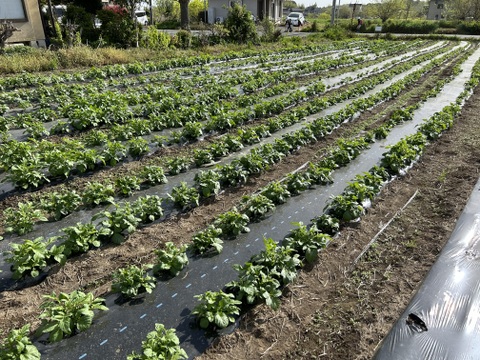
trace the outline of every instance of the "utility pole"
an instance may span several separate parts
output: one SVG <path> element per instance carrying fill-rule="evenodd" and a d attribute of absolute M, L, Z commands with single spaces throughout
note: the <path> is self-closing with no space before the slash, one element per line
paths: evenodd
<path fill-rule="evenodd" d="M 336 0 L 332 0 L 332 9 L 331 20 L 330 24 L 333 26 L 335 22 L 336 6 Z"/>
<path fill-rule="evenodd" d="M 153 22 L 153 5 L 152 0 L 150 0 L 150 4 L 149 2 L 150 8 L 150 25 L 154 25 Z"/>

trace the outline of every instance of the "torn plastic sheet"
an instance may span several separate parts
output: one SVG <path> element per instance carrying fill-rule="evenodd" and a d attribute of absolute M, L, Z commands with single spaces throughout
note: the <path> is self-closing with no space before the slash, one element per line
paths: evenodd
<path fill-rule="evenodd" d="M 450 238 L 413 299 L 382 343 L 374 358 L 378 360 L 390 360 L 394 359 L 411 360 L 441 359 L 456 360 L 480 360 L 480 179 L 476 185 L 464 210 L 458 220 L 455 228 Z"/>

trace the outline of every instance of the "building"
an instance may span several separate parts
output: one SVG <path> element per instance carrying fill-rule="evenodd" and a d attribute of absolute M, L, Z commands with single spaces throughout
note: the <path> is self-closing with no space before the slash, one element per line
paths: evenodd
<path fill-rule="evenodd" d="M 445 3 L 444 0 L 430 0 L 427 15 L 427 20 L 440 20 L 444 18 L 444 7 Z"/>
<path fill-rule="evenodd" d="M 38 47 L 46 47 L 46 38 L 41 16 L 40 11 L 39 0 L 0 0 L 0 22 L 8 21 L 13 23 L 13 26 L 20 31 L 14 31 L 13 36 L 7 39 L 6 44 L 23 44 Z"/>
<path fill-rule="evenodd" d="M 283 0 L 243 0 L 238 4 L 245 5 L 246 9 L 251 12 L 254 17 L 259 20 L 263 20 L 264 18 L 268 18 L 277 23 L 281 21 L 283 10 Z M 228 8 L 232 6 L 235 1 L 227 0 L 208 0 L 208 23 L 223 22 L 228 14 Z"/>

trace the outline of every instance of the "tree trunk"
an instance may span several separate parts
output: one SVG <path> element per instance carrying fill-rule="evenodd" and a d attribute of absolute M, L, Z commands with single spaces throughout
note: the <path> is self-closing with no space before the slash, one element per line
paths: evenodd
<path fill-rule="evenodd" d="M 179 0 L 180 6 L 181 24 L 181 28 L 187 30 L 189 30 L 189 13 L 188 9 L 189 1 L 191 0 Z"/>
<path fill-rule="evenodd" d="M 53 9 L 51 0 L 48 0 L 48 10 L 53 33 L 55 37 L 58 37 L 59 34 L 57 34 L 55 24 L 55 19 L 53 13 Z"/>

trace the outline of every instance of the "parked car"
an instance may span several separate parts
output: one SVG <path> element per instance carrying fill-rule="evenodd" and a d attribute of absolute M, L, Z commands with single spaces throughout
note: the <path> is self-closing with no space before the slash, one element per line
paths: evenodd
<path fill-rule="evenodd" d="M 135 11 L 135 15 L 138 23 L 139 23 L 142 25 L 148 25 L 149 20 L 147 15 L 145 11 Z"/>
<path fill-rule="evenodd" d="M 287 16 L 287 20 L 290 19 L 293 26 L 301 26 L 305 24 L 305 18 L 303 14 L 303 13 L 296 12 L 292 12 Z"/>

